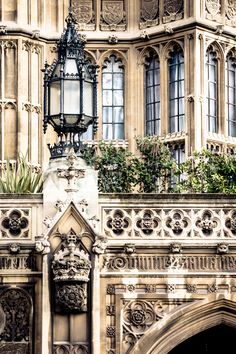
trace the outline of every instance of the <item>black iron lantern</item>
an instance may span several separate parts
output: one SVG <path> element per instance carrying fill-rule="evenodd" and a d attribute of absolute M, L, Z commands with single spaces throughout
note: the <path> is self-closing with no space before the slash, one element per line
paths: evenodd
<path fill-rule="evenodd" d="M 58 53 L 58 57 L 50 67 L 46 62 L 44 70 L 44 133 L 46 132 L 48 124 L 52 125 L 60 140 L 53 146 L 49 146 L 51 154 L 51 158 L 65 156 L 70 148 L 74 148 L 75 153 L 79 153 L 81 149 L 81 135 L 87 131 L 88 127 L 92 125 L 93 135 L 97 129 L 97 67 L 86 57 L 84 49 L 85 45 L 85 39 L 76 31 L 76 21 L 70 7 L 66 21 L 67 25 L 57 45 Z"/>

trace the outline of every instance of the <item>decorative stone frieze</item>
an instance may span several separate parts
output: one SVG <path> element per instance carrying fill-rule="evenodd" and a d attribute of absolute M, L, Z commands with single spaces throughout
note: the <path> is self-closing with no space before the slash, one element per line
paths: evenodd
<path fill-rule="evenodd" d="M 72 0 L 72 9 L 74 14 L 77 21 L 78 31 L 85 30 L 95 30 L 95 20 L 94 1 L 92 0 L 80 0 L 79 2 L 76 0 Z"/>
<path fill-rule="evenodd" d="M 29 238 L 29 227 L 30 213 L 30 209 L 1 209 L 1 221 L 0 232 L 1 238 Z"/>
<path fill-rule="evenodd" d="M 159 0 L 141 0 L 140 3 L 140 29 L 144 29 L 150 27 L 155 26 L 159 24 Z"/>
<path fill-rule="evenodd" d="M 137 239 L 172 239 L 177 241 L 187 239 L 197 240 L 208 239 L 223 239 L 234 238 L 236 233 L 236 213 L 235 209 L 219 208 L 209 208 L 205 209 L 195 208 L 178 208 L 174 209 L 164 208 L 159 209 L 155 208 L 145 209 L 135 207 L 131 208 L 126 207 L 122 208 L 115 207 L 107 209 L 107 208 L 102 209 L 103 215 L 102 220 L 102 224 L 106 234 L 110 238 Z"/>
<path fill-rule="evenodd" d="M 224 255 L 194 255 L 190 256 L 178 255 L 163 256 L 151 255 L 146 255 L 126 256 L 118 255 L 120 256 L 105 256 L 104 259 L 103 271 L 107 272 L 122 271 L 122 272 L 127 271 L 128 272 L 134 269 L 139 272 L 149 272 L 164 271 L 168 272 L 178 270 L 187 270 L 190 272 L 198 271 L 199 272 L 214 272 L 227 271 L 236 272 L 236 256 Z"/>
<path fill-rule="evenodd" d="M 100 23 L 100 27 L 102 31 L 124 31 L 126 28 L 126 14 L 124 8 L 124 2 L 123 0 L 117 1 L 106 0 L 102 0 L 101 18 Z"/>
<path fill-rule="evenodd" d="M 164 10 L 163 23 L 167 23 L 169 22 L 178 20 L 183 18 L 184 14 L 184 4 L 183 0 L 164 0 Z"/>

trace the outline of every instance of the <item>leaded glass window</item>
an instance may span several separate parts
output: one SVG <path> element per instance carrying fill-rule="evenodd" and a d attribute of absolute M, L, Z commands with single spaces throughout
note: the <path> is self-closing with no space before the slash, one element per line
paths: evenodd
<path fill-rule="evenodd" d="M 103 112 L 103 139 L 124 139 L 124 69 L 121 60 L 117 59 L 115 55 L 111 55 L 109 59 L 105 61 L 102 71 L 102 102 Z"/>
<path fill-rule="evenodd" d="M 184 131 L 185 110 L 184 89 L 185 91 L 184 84 L 184 60 L 183 51 L 178 48 L 171 53 L 170 58 L 168 62 L 169 80 L 169 129 L 170 133 L 175 132 L 179 132 Z"/>
<path fill-rule="evenodd" d="M 236 137 L 236 63 L 235 59 L 229 56 L 227 57 L 226 66 L 226 108 L 228 124 L 228 135 L 234 137 Z"/>
<path fill-rule="evenodd" d="M 207 127 L 207 131 L 210 132 L 216 133 L 218 128 L 217 125 L 217 114 L 218 116 L 217 110 L 218 84 L 217 80 L 218 74 L 218 65 L 217 60 L 215 56 L 215 53 L 209 50 L 208 51 L 206 57 L 206 78 L 207 82 L 206 103 L 206 113 Z"/>
<path fill-rule="evenodd" d="M 160 64 L 156 56 L 151 58 L 146 65 L 145 70 L 145 99 L 146 103 L 145 108 L 145 119 L 146 117 L 145 125 L 145 129 L 146 135 L 160 135 Z"/>

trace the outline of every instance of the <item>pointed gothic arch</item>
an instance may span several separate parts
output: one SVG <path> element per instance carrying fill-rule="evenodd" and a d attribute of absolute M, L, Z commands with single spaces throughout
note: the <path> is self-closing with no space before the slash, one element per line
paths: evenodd
<path fill-rule="evenodd" d="M 186 305 L 181 306 L 175 311 L 168 316 L 168 318 L 164 318 L 151 327 L 141 339 L 137 343 L 130 353 L 131 354 L 145 353 L 146 354 L 167 354 L 168 352 L 187 339 L 203 331 L 221 324 L 224 324 L 230 327 L 236 327 L 236 303 L 229 298 L 217 298 L 216 293 L 203 300 Z"/>

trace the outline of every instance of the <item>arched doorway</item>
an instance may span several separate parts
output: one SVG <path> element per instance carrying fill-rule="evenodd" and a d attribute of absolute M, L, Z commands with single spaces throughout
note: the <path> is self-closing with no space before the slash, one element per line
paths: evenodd
<path fill-rule="evenodd" d="M 179 344 L 179 345 L 169 352 L 169 354 L 203 354 L 230 353 L 235 345 L 236 329 L 223 324 L 222 324 L 199 333 L 192 337 Z"/>

